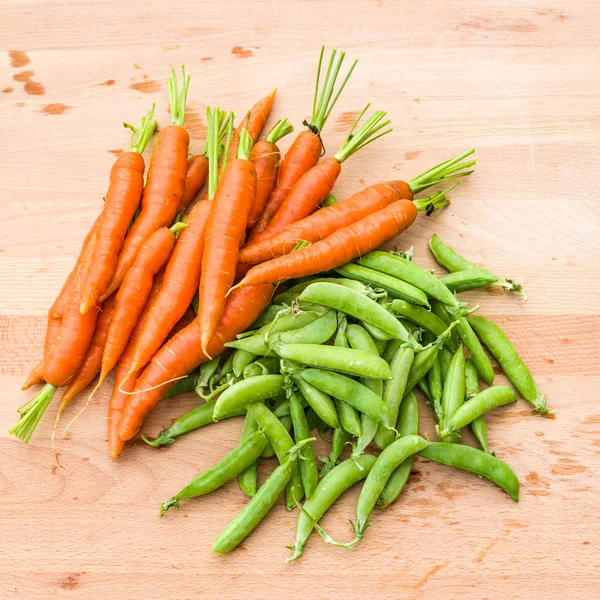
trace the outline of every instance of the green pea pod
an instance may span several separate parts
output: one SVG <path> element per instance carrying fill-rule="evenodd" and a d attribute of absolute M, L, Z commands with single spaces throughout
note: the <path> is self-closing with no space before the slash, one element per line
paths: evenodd
<path fill-rule="evenodd" d="M 427 374 L 437 357 L 439 352 L 439 349 L 437 345 L 433 345 L 416 354 L 412 363 L 405 388 L 405 395 L 413 389 Z"/>
<path fill-rule="evenodd" d="M 298 388 L 301 394 L 322 421 L 334 429 L 340 428 L 339 420 L 336 409 L 334 404 L 330 397 L 313 386 L 297 375 L 292 375 L 292 379 Z"/>
<path fill-rule="evenodd" d="M 282 463 L 288 460 L 290 450 L 294 447 L 294 442 L 287 429 L 263 403 L 253 403 L 248 405 L 247 409 L 248 413 L 256 420 L 259 426 L 264 432 L 274 449 L 280 463 Z M 295 464 L 292 470 L 292 475 L 286 496 L 286 505 L 289 511 L 294 508 L 296 501 L 300 501 L 304 495 L 302 481 L 299 466 Z"/>
<path fill-rule="evenodd" d="M 395 423 L 397 419 L 399 408 L 406 390 L 406 386 L 413 361 L 415 357 L 414 351 L 410 348 L 400 348 L 392 360 L 391 367 L 392 380 L 385 382 L 383 399 L 389 412 L 390 419 L 390 423 Z M 377 432 L 375 438 L 375 442 L 377 446 L 383 449 L 390 445 L 394 440 L 395 434 L 393 429 L 380 427 Z"/>
<path fill-rule="evenodd" d="M 406 459 L 427 447 L 429 442 L 417 435 L 409 435 L 398 438 L 384 449 L 371 469 L 367 477 L 359 497 L 356 514 L 356 521 L 354 525 L 355 535 L 355 542 L 362 539 L 365 530 L 369 525 L 369 518 L 387 482 L 393 473 Z"/>
<path fill-rule="evenodd" d="M 437 429 L 439 437 L 443 440 L 447 438 L 453 433 L 468 425 L 475 419 L 495 408 L 509 404 L 517 400 L 517 396 L 513 389 L 506 386 L 494 386 L 486 389 L 465 402 L 459 407 L 451 418 L 445 422 L 445 426 L 443 430 Z"/>
<path fill-rule="evenodd" d="M 219 374 L 220 378 L 223 379 L 228 375 L 233 374 L 233 353 L 231 353 L 226 359 L 220 369 Z"/>
<path fill-rule="evenodd" d="M 308 406 L 306 413 L 306 417 L 309 428 L 311 431 L 315 429 L 321 425 L 325 425 L 324 423 L 317 414 L 312 407 Z"/>
<path fill-rule="evenodd" d="M 404 281 L 377 271 L 358 265 L 349 262 L 348 264 L 336 270 L 339 274 L 385 290 L 391 297 L 403 299 L 411 303 L 428 307 L 429 305 L 426 294 L 418 288 Z"/>
<path fill-rule="evenodd" d="M 288 562 L 299 558 L 303 552 L 314 526 L 331 506 L 346 490 L 367 477 L 377 459 L 374 455 L 364 454 L 354 460 L 349 459 L 332 468 L 319 483 L 313 497 L 304 503 L 303 510 L 299 516 L 296 529 L 296 537 L 293 556 L 287 558 Z"/>
<path fill-rule="evenodd" d="M 243 470 L 238 476 L 238 483 L 240 488 L 247 496 L 252 497 L 255 495 L 258 488 L 258 459 Z M 241 436 L 241 443 L 243 443 L 253 435 L 258 429 L 258 425 L 254 419 L 249 415 L 246 415 Z M 267 443 L 267 441 L 265 437 L 265 443 L 260 454 L 261 456 Z"/>
<path fill-rule="evenodd" d="M 313 283 L 302 292 L 300 299 L 305 301 L 312 302 L 338 310 L 361 321 L 373 325 L 388 334 L 417 348 L 418 344 L 411 337 L 405 327 L 389 312 L 375 301 L 362 294 L 351 289 L 328 283 Z"/>
<path fill-rule="evenodd" d="M 294 468 L 297 463 L 298 453 L 303 444 L 299 444 L 292 449 L 287 460 L 277 467 L 242 510 L 226 527 L 217 537 L 213 545 L 212 552 L 220 554 L 229 552 L 241 543 L 258 525 L 273 506 L 282 492 L 291 480 Z"/>
<path fill-rule="evenodd" d="M 471 360 L 470 359 L 466 361 L 465 371 L 466 377 L 465 400 L 468 400 L 480 392 L 478 378 L 478 374 Z M 470 427 L 474 435 L 481 447 L 483 451 L 488 452 L 487 427 L 485 416 L 481 415 L 475 419 L 470 423 Z"/>
<path fill-rule="evenodd" d="M 461 340 L 471 355 L 471 358 L 481 378 L 489 385 L 493 384 L 494 376 L 494 372 L 493 367 L 481 343 L 472 328 L 468 319 L 464 317 L 455 316 L 450 317 L 457 322 L 456 329 Z"/>
<path fill-rule="evenodd" d="M 346 287 L 354 290 L 369 297 L 379 297 L 382 293 L 376 292 L 369 286 L 356 280 L 344 278 L 324 277 L 322 278 L 310 278 L 302 282 L 295 285 L 286 292 L 275 296 L 274 301 L 283 302 L 288 305 L 295 301 L 305 289 L 314 283 L 328 283 Z"/>
<path fill-rule="evenodd" d="M 374 338 L 374 342 L 380 356 L 383 356 L 384 353 L 388 344 L 388 340 L 381 340 Z"/>
<path fill-rule="evenodd" d="M 320 476 L 323 477 L 328 473 L 339 463 L 339 459 L 346 445 L 351 438 L 350 433 L 341 428 L 333 429 L 331 444 L 330 457 L 321 457 L 320 459 L 324 464 L 320 472 Z"/>
<path fill-rule="evenodd" d="M 197 384 L 199 377 L 198 371 L 194 371 L 183 379 L 178 381 L 163 395 L 162 400 L 184 393 L 189 392 L 194 390 Z"/>
<path fill-rule="evenodd" d="M 221 357 L 218 356 L 207 362 L 201 365 L 199 371 L 199 375 L 197 383 L 197 386 L 203 388 L 207 387 L 209 385 L 212 378 L 215 374 L 219 366 Z"/>
<path fill-rule="evenodd" d="M 517 477 L 509 466 L 495 456 L 469 446 L 444 442 L 432 442 L 428 447 L 418 453 L 419 455 L 429 460 L 474 473 L 491 481 L 508 493 L 517 503 L 519 499 L 519 482 Z"/>
<path fill-rule="evenodd" d="M 215 404 L 215 408 L 213 416 L 213 420 L 218 421 L 239 412 L 251 403 L 262 402 L 269 399 L 274 398 L 283 394 L 284 375 L 264 375 L 242 380 L 225 390 L 217 400 Z"/>
<path fill-rule="evenodd" d="M 238 475 L 258 459 L 266 443 L 266 437 L 262 431 L 256 431 L 218 463 L 193 479 L 189 484 L 169 500 L 161 504 L 160 515 L 174 505 L 178 507 L 181 500 L 205 495 L 217 489 Z"/>
<path fill-rule="evenodd" d="M 297 344 L 277 345 L 273 344 L 272 348 L 282 358 L 310 366 L 342 372 L 353 376 L 386 379 L 390 379 L 390 371 L 389 366 L 382 358 L 371 355 L 363 351 L 347 348 L 343 348 L 313 344 Z"/>
<path fill-rule="evenodd" d="M 256 360 L 249 364 L 243 371 L 243 378 L 245 379 L 262 375 L 278 374 L 280 370 L 280 362 L 279 358 L 275 356 L 276 357 L 264 357 Z"/>
<path fill-rule="evenodd" d="M 385 362 L 391 363 L 395 354 L 402 346 L 402 342 L 399 340 L 391 340 L 387 345 L 385 350 L 383 354 L 381 354 L 382 358 L 387 361 Z"/>
<path fill-rule="evenodd" d="M 449 273 L 439 279 L 454 293 L 458 293 L 487 287 L 497 281 L 496 276 L 488 270 L 477 267 L 473 267 L 468 269 Z"/>
<path fill-rule="evenodd" d="M 402 341 L 394 338 L 393 336 L 385 332 L 371 324 L 363 321 L 361 324 L 375 340 L 383 342 L 393 341 L 397 342 L 402 343 Z"/>
<path fill-rule="evenodd" d="M 385 508 L 394 502 L 400 495 L 409 477 L 414 460 L 414 455 L 407 458 L 393 471 L 385 485 L 377 501 L 378 508 Z M 419 419 L 418 402 L 414 392 L 410 392 L 402 402 L 400 406 L 396 428 L 399 436 L 418 435 Z"/>
<path fill-rule="evenodd" d="M 402 257 L 386 252 L 378 251 L 374 251 L 359 259 L 358 263 L 364 266 L 387 274 L 409 283 L 425 292 L 429 297 L 434 298 L 455 309 L 461 309 L 462 305 L 450 290 L 436 277 L 422 267 Z"/>
<path fill-rule="evenodd" d="M 433 401 L 430 389 L 427 380 L 426 376 L 418 382 L 415 387 L 421 391 L 425 398 L 428 405 L 433 407 Z M 435 418 L 435 413 L 434 416 Z"/>
<path fill-rule="evenodd" d="M 439 426 L 440 430 L 445 432 L 455 413 L 464 404 L 465 390 L 465 357 L 463 348 L 461 345 L 452 358 L 443 384 L 442 407 L 442 413 Z M 448 434 L 446 441 L 451 442 L 458 442 L 460 438 L 459 430 Z"/>
<path fill-rule="evenodd" d="M 318 369 L 306 369 L 300 372 L 300 376 L 306 381 L 323 392 L 351 405 L 359 411 L 364 413 L 385 427 L 390 427 L 390 420 L 388 408 L 381 398 L 371 390 L 357 381 L 338 373 L 331 372 Z"/>
<path fill-rule="evenodd" d="M 447 348 L 444 347 L 440 349 L 438 357 L 440 365 L 440 371 L 442 382 L 445 380 L 451 360 L 453 355 Z"/>
<path fill-rule="evenodd" d="M 443 390 L 439 353 L 426 376 L 428 387 L 433 405 L 435 417 L 438 423 L 442 413 L 441 402 Z"/>
<path fill-rule="evenodd" d="M 254 330 L 260 329 L 265 326 L 272 322 L 280 312 L 282 310 L 285 308 L 282 304 L 273 303 L 268 306 L 259 317 L 252 325 L 249 329 Z"/>
<path fill-rule="evenodd" d="M 306 498 L 310 499 L 314 493 L 318 483 L 318 474 L 314 444 L 311 442 L 305 445 L 300 454 L 300 460 L 299 464 L 302 482 Z M 296 442 L 310 438 L 310 431 L 304 410 L 296 394 L 292 391 L 289 396 L 290 412 L 293 425 L 294 435 Z"/>
<path fill-rule="evenodd" d="M 233 372 L 236 377 L 241 377 L 244 370 L 254 360 L 257 358 L 257 355 L 242 349 L 237 349 L 233 354 L 233 359 L 232 364 Z"/>
<path fill-rule="evenodd" d="M 500 327 L 485 317 L 477 316 L 468 319 L 475 332 L 494 357 L 507 377 L 513 384 L 521 396 L 533 406 L 535 411 L 545 414 L 549 413 L 546 404 L 546 398 L 540 393 L 534 380 L 528 368 L 518 354 L 513 344 Z"/>
<path fill-rule="evenodd" d="M 335 404 L 341 427 L 353 436 L 360 436 L 362 433 L 362 428 L 361 419 L 358 412 L 354 407 L 347 403 L 336 398 Z"/>
<path fill-rule="evenodd" d="M 339 347 L 348 348 L 349 344 L 346 333 L 347 328 L 348 324 L 347 319 L 344 313 L 337 312 L 337 329 L 336 334 L 334 340 L 334 346 Z"/>
<path fill-rule="evenodd" d="M 302 328 L 273 334 L 266 334 L 265 339 L 266 344 L 296 344 L 300 343 L 313 344 L 322 344 L 329 340 L 334 334 L 336 330 L 337 324 L 336 312 L 332 310 L 327 310 L 325 314 Z"/>

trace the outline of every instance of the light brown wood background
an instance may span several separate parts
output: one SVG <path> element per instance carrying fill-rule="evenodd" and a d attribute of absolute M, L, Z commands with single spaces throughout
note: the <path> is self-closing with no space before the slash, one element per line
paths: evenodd
<path fill-rule="evenodd" d="M 599 598 L 600 592 L 598 455 L 600 451 L 599 363 L 599 140 L 598 3 L 590 0 L 370 2 L 76 1 L 5 0 L 0 7 L 0 129 L 2 143 L 0 245 L 0 502 L 0 597 L 24 599 L 309 598 Z M 423 215 L 399 243 L 414 246 L 417 259 L 433 267 L 426 241 L 435 232 L 470 258 L 526 285 L 530 301 L 481 291 L 467 297 L 507 328 L 556 412 L 555 420 L 533 416 L 523 401 L 489 417 L 490 446 L 513 466 L 523 486 L 519 505 L 485 480 L 420 460 L 403 497 L 390 509 L 377 515 L 357 553 L 328 547 L 314 536 L 300 562 L 285 566 L 286 544 L 293 544 L 295 517 L 280 504 L 240 549 L 225 558 L 209 555 L 213 538 L 246 502 L 236 483 L 158 519 L 158 504 L 236 445 L 240 424 L 234 421 L 204 429 L 159 452 L 138 442 L 127 448 L 120 462 L 111 464 L 106 453 L 106 389 L 58 446 L 65 471 L 56 467 L 50 449 L 51 414 L 47 415 L 28 447 L 8 436 L 18 406 L 30 396 L 18 387 L 40 355 L 46 312 L 72 264 L 82 238 L 100 208 L 113 156 L 129 144 L 122 120 L 137 122 L 155 100 L 160 123 L 167 123 L 165 79 L 169 66 L 184 63 L 192 76 L 187 122 L 199 150 L 203 142 L 205 105 L 217 103 L 241 114 L 274 85 L 280 90 L 272 119 L 288 116 L 297 126 L 310 112 L 316 58 L 321 44 L 345 49 L 361 61 L 323 136 L 330 152 L 340 143 L 354 113 L 368 101 L 389 111 L 396 131 L 349 160 L 335 192 L 341 196 L 381 179 L 410 176 L 469 147 L 477 147 L 477 173 L 455 193 L 453 206 L 428 219 Z M 358 490 L 351 491 L 325 517 L 324 525 L 336 538 L 347 538 Z M 143 429 L 151 435 L 195 404 L 191 395 L 159 405 Z M 432 435 L 431 421 L 425 418 L 422 433 Z"/>

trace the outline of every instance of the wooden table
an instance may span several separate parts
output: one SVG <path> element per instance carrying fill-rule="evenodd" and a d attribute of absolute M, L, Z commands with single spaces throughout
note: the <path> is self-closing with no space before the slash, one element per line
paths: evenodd
<path fill-rule="evenodd" d="M 599 214 L 598 3 L 589 1 L 366 2 L 182 2 L 136 1 L 72 2 L 22 0 L 2 3 L 1 16 L 0 117 L 3 145 L 0 234 L 0 365 L 3 399 L 0 409 L 0 598 L 28 599 L 300 598 L 598 598 L 600 594 L 598 468 L 600 450 L 598 264 L 600 245 Z M 296 514 L 279 505 L 241 549 L 224 558 L 209 555 L 213 538 L 246 502 L 236 483 L 158 519 L 158 504 L 237 444 L 240 422 L 210 427 L 160 451 L 134 442 L 116 464 L 107 459 L 105 422 L 107 386 L 59 445 L 64 471 L 54 464 L 49 441 L 53 417 L 48 413 L 28 447 L 8 435 L 17 407 L 31 396 L 18 388 L 40 355 L 47 310 L 72 264 L 86 230 L 101 207 L 111 163 L 129 141 L 122 120 L 137 121 L 155 100 L 160 124 L 168 123 L 165 80 L 170 65 L 185 64 L 192 77 L 187 123 L 199 151 L 205 134 L 204 106 L 217 103 L 241 114 L 274 85 L 280 90 L 272 120 L 287 116 L 298 126 L 310 111 L 316 60 L 320 44 L 344 49 L 361 61 L 324 134 L 329 153 L 339 145 L 356 111 L 369 101 L 389 111 L 396 131 L 349 160 L 336 191 L 340 198 L 366 184 L 389 178 L 409 177 L 469 147 L 477 147 L 477 173 L 455 191 L 453 206 L 428 219 L 424 216 L 398 241 L 403 248 L 414 244 L 417 260 L 433 267 L 426 240 L 435 232 L 470 258 L 526 285 L 529 302 L 488 291 L 465 296 L 498 321 L 513 339 L 556 412 L 555 420 L 534 416 L 522 401 L 489 417 L 490 446 L 513 466 L 523 486 L 519 505 L 487 481 L 418 459 L 404 496 L 390 509 L 377 515 L 357 553 L 329 547 L 313 536 L 301 561 L 286 566 L 284 545 L 293 543 Z M 347 539 L 358 490 L 351 490 L 322 521 L 333 537 Z M 151 435 L 196 403 L 190 395 L 159 405 L 143 429 Z M 65 423 L 83 406 L 81 397 L 65 415 Z M 423 433 L 433 437 L 432 423 L 424 417 Z"/>

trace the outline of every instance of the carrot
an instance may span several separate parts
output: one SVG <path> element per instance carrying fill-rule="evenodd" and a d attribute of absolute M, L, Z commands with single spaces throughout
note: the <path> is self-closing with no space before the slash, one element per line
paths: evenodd
<path fill-rule="evenodd" d="M 266 283 L 276 283 L 286 279 L 302 277 L 334 269 L 345 264 L 355 258 L 376 249 L 382 244 L 392 239 L 412 224 L 416 218 L 417 210 L 413 202 L 406 200 L 398 200 L 352 224 L 335 232 L 325 239 L 282 256 L 255 266 L 247 274 L 238 286 L 254 286 Z"/>
<path fill-rule="evenodd" d="M 367 105 L 357 119 L 341 147 L 334 157 L 329 158 L 314 166 L 301 177 L 293 187 L 270 222 L 257 238 L 265 239 L 279 232 L 286 226 L 312 214 L 331 192 L 341 172 L 341 165 L 349 157 L 373 141 L 391 132 L 391 128 L 381 131 L 389 124 L 390 120 L 382 121 L 386 113 L 382 111 L 376 111 L 356 133 L 353 132 L 370 105 Z"/>
<path fill-rule="evenodd" d="M 180 204 L 177 212 L 184 210 L 193 200 L 205 182 L 208 172 L 208 160 L 205 154 L 202 154 L 193 156 L 188 159 L 184 190 L 182 195 Z"/>
<path fill-rule="evenodd" d="M 268 198 L 271 193 L 277 179 L 277 175 L 281 156 L 277 143 L 282 138 L 293 131 L 293 127 L 286 118 L 276 124 L 268 135 L 266 139 L 255 144 L 252 148 L 250 155 L 250 159 L 254 166 L 256 171 L 256 192 L 255 199 L 250 212 L 247 223 L 247 228 L 252 227 L 259 218 L 263 211 Z"/>
<path fill-rule="evenodd" d="M 83 280 L 80 310 L 84 314 L 93 307 L 105 291 L 115 272 L 118 255 L 142 195 L 145 164 L 142 153 L 155 131 L 156 123 L 153 119 L 154 103 L 149 113 L 143 119 L 139 130 L 128 124 L 124 125 L 132 129 L 131 150 L 119 156 L 111 170 L 109 187 L 105 198 L 105 202 L 97 232 L 96 243 L 89 271 Z"/>
<path fill-rule="evenodd" d="M 443 163 L 408 181 L 392 181 L 379 183 L 364 189 L 345 200 L 323 208 L 308 217 L 286 226 L 276 235 L 247 246 L 240 252 L 239 259 L 241 263 L 257 264 L 291 252 L 299 241 L 306 241 L 312 243 L 317 242 L 327 237 L 337 230 L 353 223 L 399 199 L 412 200 L 415 193 L 450 179 L 457 175 L 466 176 L 473 172 L 463 170 L 475 165 L 474 161 L 460 162 L 466 157 L 472 154 L 473 149 L 463 154 Z M 437 200 L 439 206 L 439 193 L 426 198 L 415 200 L 416 211 L 429 211 L 433 207 L 433 202 Z"/>
<path fill-rule="evenodd" d="M 267 226 L 290 191 L 304 173 L 316 165 L 324 150 L 321 138 L 321 132 L 351 74 L 358 61 L 354 61 L 335 96 L 332 98 L 337 77 L 346 53 L 341 51 L 336 62 L 337 51 L 333 49 L 320 95 L 319 94 L 319 83 L 324 50 L 322 46 L 318 66 L 311 121 L 302 123 L 309 129 L 300 133 L 287 152 L 280 168 L 277 182 L 267 202 L 263 213 L 252 229 L 249 240 L 253 242 L 261 239 L 260 234 Z"/>
<path fill-rule="evenodd" d="M 182 67 L 183 76 L 182 89 L 180 95 L 174 68 L 168 84 L 169 88 L 172 123 L 160 132 L 153 150 L 149 167 L 147 181 L 142 198 L 140 214 L 132 226 L 123 244 L 112 281 L 99 299 L 103 300 L 119 288 L 139 249 L 147 238 L 156 230 L 171 224 L 182 201 L 186 178 L 189 135 L 183 126 L 185 114 L 185 104 L 189 82 L 189 78 Z"/>
<path fill-rule="evenodd" d="M 119 436 L 119 426 L 122 414 L 129 398 L 128 393 L 133 391 L 139 372 L 134 372 L 132 377 L 125 380 L 129 373 L 134 349 L 147 317 L 150 306 L 160 290 L 163 282 L 165 270 L 156 275 L 146 304 L 132 332 L 128 343 L 117 364 L 115 376 L 115 382 L 108 406 L 108 443 L 111 460 L 116 460 L 122 452 L 124 443 Z"/>
<path fill-rule="evenodd" d="M 138 393 L 130 395 L 121 420 L 119 432 L 121 439 L 127 441 L 133 437 L 155 405 L 159 402 L 164 393 L 173 386 L 176 380 L 188 374 L 198 366 L 209 360 L 209 355 L 216 356 L 223 351 L 227 342 L 232 340 L 251 325 L 262 312 L 269 302 L 273 292 L 273 286 L 267 285 L 234 290 L 229 296 L 220 322 L 207 347 L 207 352 L 202 352 L 200 338 L 200 327 L 196 319 L 170 339 L 157 353 L 141 374 L 135 386 Z"/>
<path fill-rule="evenodd" d="M 247 131 L 243 129 L 240 134 L 236 158 L 227 163 L 215 194 L 207 224 L 200 282 L 198 316 L 202 351 L 207 352 L 208 344 L 224 311 L 226 296 L 233 284 L 239 249 L 245 234 L 247 218 L 254 201 L 256 185 L 256 171 L 249 159 L 252 141 Z"/>
<path fill-rule="evenodd" d="M 28 389 L 33 385 L 37 385 L 44 382 L 43 375 L 43 365 L 44 363 L 42 358 L 36 365 L 32 370 L 21 388 L 24 391 Z"/>
<path fill-rule="evenodd" d="M 277 89 L 273 89 L 268 95 L 258 101 L 246 115 L 242 121 L 234 131 L 227 156 L 228 161 L 233 160 L 236 156 L 240 133 L 242 129 L 246 129 L 253 142 L 256 142 L 270 114 L 277 91 Z"/>

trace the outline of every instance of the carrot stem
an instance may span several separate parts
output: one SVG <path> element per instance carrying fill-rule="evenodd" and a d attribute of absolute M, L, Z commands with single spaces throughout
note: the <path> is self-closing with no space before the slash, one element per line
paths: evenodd
<path fill-rule="evenodd" d="M 31 437 L 44 413 L 54 396 L 58 386 L 47 383 L 41 391 L 22 407 L 19 410 L 20 417 L 16 424 L 9 431 L 10 435 L 14 435 L 25 443 L 29 443 Z"/>
<path fill-rule="evenodd" d="M 286 117 L 277 122 L 271 130 L 267 136 L 266 141 L 272 143 L 277 143 L 281 139 L 290 133 L 294 130 L 293 126 Z"/>
<path fill-rule="evenodd" d="M 413 202 L 418 212 L 426 212 L 427 216 L 431 215 L 435 210 L 451 204 L 450 200 L 446 196 L 448 193 L 459 185 L 461 182 L 460 180 L 445 190 L 436 192 L 427 197 L 413 200 Z"/>
<path fill-rule="evenodd" d="M 472 170 L 467 172 L 463 170 L 468 169 L 476 164 L 476 160 L 461 162 L 476 151 L 471 149 L 461 155 L 441 163 L 431 168 L 412 179 L 408 182 L 411 189 L 415 194 L 435 185 L 449 180 L 467 176 L 473 172 Z"/>
<path fill-rule="evenodd" d="M 392 122 L 388 119 L 381 122 L 387 113 L 381 110 L 377 110 L 364 124 L 355 135 L 354 131 L 360 121 L 371 104 L 367 105 L 354 123 L 350 131 L 339 150 L 334 157 L 340 163 L 344 162 L 347 158 L 375 140 L 391 132 L 392 127 L 380 133 L 381 130 Z"/>
<path fill-rule="evenodd" d="M 177 235 L 179 231 L 187 227 L 188 226 L 185 220 L 179 220 L 173 224 L 170 228 L 171 232 L 176 235 Z"/>
<path fill-rule="evenodd" d="M 130 129 L 132 132 L 130 142 L 130 149 L 135 152 L 142 154 L 153 135 L 157 126 L 157 121 L 153 119 L 155 108 L 155 103 L 153 103 L 149 112 L 146 116 L 142 117 L 139 129 L 129 123 L 125 122 L 123 124 L 124 127 Z"/>
<path fill-rule="evenodd" d="M 237 150 L 236 157 L 242 159 L 249 160 L 250 154 L 251 149 L 253 144 L 253 141 L 247 129 L 243 128 L 240 132 L 238 146 Z"/>
<path fill-rule="evenodd" d="M 213 109 L 207 106 L 207 134 L 204 153 L 208 160 L 209 164 L 208 187 L 208 197 L 211 201 L 214 196 L 218 184 L 220 151 L 221 128 L 223 124 L 225 113 L 217 107 Z"/>
<path fill-rule="evenodd" d="M 182 64 L 182 75 L 181 92 L 179 89 L 176 73 L 173 67 L 171 69 L 171 76 L 167 81 L 170 102 L 171 116 L 171 120 L 172 124 L 183 127 L 185 116 L 185 110 L 187 94 L 190 80 L 190 76 L 185 74 L 185 68 Z"/>
<path fill-rule="evenodd" d="M 223 132 L 219 134 L 221 139 L 226 136 L 225 140 L 225 145 L 223 151 L 223 158 L 219 174 L 219 178 L 222 175 L 227 165 L 229 156 L 229 152 L 233 136 L 233 125 L 235 116 L 233 112 L 230 112 L 227 118 L 223 124 Z"/>

